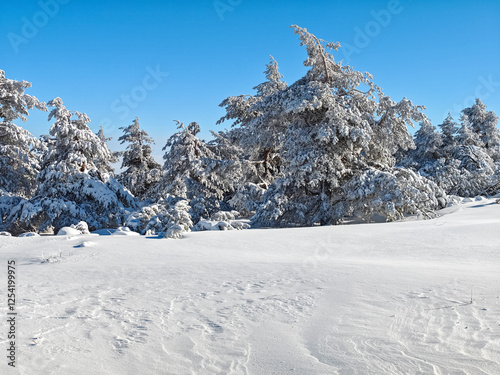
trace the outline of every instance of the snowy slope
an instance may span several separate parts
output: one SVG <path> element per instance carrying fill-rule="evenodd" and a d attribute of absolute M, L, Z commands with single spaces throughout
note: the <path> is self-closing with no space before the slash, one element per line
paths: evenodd
<path fill-rule="evenodd" d="M 437 220 L 289 229 L 189 233 L 181 240 L 162 240 L 140 236 L 0 237 L 1 278 L 6 282 L 7 259 L 17 260 L 18 349 L 16 369 L 8 368 L 5 356 L 0 360 L 1 374 L 113 374 L 500 374 L 500 206 L 491 199 L 447 209 Z M 3 348 L 7 347 L 6 324 L 7 303 L 5 298 L 0 305 L 3 323 L 0 338 Z"/>

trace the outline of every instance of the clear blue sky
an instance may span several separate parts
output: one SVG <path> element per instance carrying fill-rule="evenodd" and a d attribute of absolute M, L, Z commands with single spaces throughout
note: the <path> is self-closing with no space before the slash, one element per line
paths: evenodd
<path fill-rule="evenodd" d="M 335 57 L 359 70 L 370 72 L 379 86 L 396 101 L 406 97 L 427 107 L 426 113 L 435 125 L 441 122 L 449 110 L 457 118 L 461 108 L 471 105 L 474 97 L 481 97 L 489 109 L 500 115 L 500 0 L 457 1 L 395 0 L 391 1 L 199 0 L 182 1 L 148 0 L 135 1 L 127 0 L 11 0 L 0 2 L 0 66 L 8 78 L 31 81 L 34 87 L 27 91 L 45 102 L 60 95 L 68 109 L 87 113 L 92 120 L 91 128 L 96 131 L 103 122 L 107 135 L 113 137 L 112 149 L 121 149 L 116 140 L 122 133 L 118 127 L 131 124 L 134 117 L 139 116 L 142 127 L 156 139 L 155 154 L 159 156 L 166 139 L 176 130 L 173 119 L 200 122 L 203 138 L 209 139 L 209 129 L 218 130 L 225 128 L 214 124 L 225 112 L 217 105 L 228 96 L 253 93 L 252 88 L 264 80 L 263 72 L 271 54 L 275 57 L 287 82 L 292 83 L 304 74 L 303 62 L 306 52 L 289 26 L 296 23 L 323 39 L 340 43 L 344 46 Z M 35 135 L 46 134 L 50 126 L 46 114 L 34 113 L 24 126 Z"/>

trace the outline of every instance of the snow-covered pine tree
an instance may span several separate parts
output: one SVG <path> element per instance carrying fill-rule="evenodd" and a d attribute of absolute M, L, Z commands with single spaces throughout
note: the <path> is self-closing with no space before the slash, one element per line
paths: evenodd
<path fill-rule="evenodd" d="M 467 116 L 472 131 L 477 134 L 488 154 L 492 157 L 495 162 L 500 161 L 500 131 L 497 126 L 498 122 L 498 117 L 493 111 L 486 111 L 486 107 L 479 98 L 472 107 L 466 108 L 462 111 L 463 116 Z"/>
<path fill-rule="evenodd" d="M 245 167 L 246 183 L 257 184 L 262 188 L 266 189 L 278 175 L 281 163 L 280 148 L 283 142 L 284 129 L 286 128 L 286 118 L 279 119 L 269 115 L 272 109 L 272 101 L 264 102 L 265 98 L 270 97 L 287 88 L 286 82 L 282 81 L 283 77 L 279 71 L 277 61 L 271 56 L 270 61 L 266 66 L 265 75 L 267 80 L 253 88 L 258 92 L 255 96 L 236 96 L 225 99 L 219 106 L 226 108 L 226 115 L 219 120 L 218 124 L 231 119 L 234 127 L 232 134 L 243 151 L 246 160 Z"/>
<path fill-rule="evenodd" d="M 190 123 L 187 127 L 179 121 L 175 120 L 179 130 L 168 139 L 165 145 L 162 149 L 165 153 L 163 157 L 164 161 L 163 170 L 163 177 L 160 182 L 155 188 L 156 197 L 161 199 L 171 195 L 183 198 L 188 200 L 188 195 L 189 185 L 194 183 L 191 176 L 198 176 L 201 171 L 201 162 L 200 158 L 212 158 L 213 154 L 206 144 L 196 137 L 200 130 L 199 125 L 195 122 Z"/>
<path fill-rule="evenodd" d="M 336 51 L 341 45 L 324 42 L 300 27 L 292 25 L 302 44 L 306 46 L 308 56 L 303 65 L 311 67 L 305 76 L 290 86 L 264 98 L 252 107 L 258 114 L 251 122 L 261 121 L 279 123 L 284 129 L 284 139 L 281 154 L 283 160 L 282 177 L 276 179 L 264 197 L 264 202 L 253 219 L 255 224 L 265 226 L 288 225 L 308 225 L 337 223 L 354 212 L 353 204 L 346 197 L 345 187 L 351 181 L 362 181 L 366 172 L 374 169 L 385 173 L 386 178 L 395 178 L 400 172 L 394 168 L 397 150 L 406 150 L 413 146 L 413 141 L 407 130 L 407 126 L 413 126 L 413 122 L 429 121 L 421 111 L 423 107 L 414 105 L 406 98 L 397 103 L 384 95 L 379 87 L 373 84 L 370 73 L 362 73 L 336 62 L 327 49 Z M 443 194 L 434 184 L 431 188 L 432 192 L 427 194 L 429 181 L 419 176 L 413 177 L 422 179 L 419 184 L 427 192 L 418 199 L 410 200 L 403 194 L 395 194 L 393 204 L 399 215 L 394 215 L 391 207 L 377 213 L 389 219 L 416 211 L 430 195 L 432 199 L 431 209 L 437 208 L 439 203 L 436 197 Z M 386 191 L 382 189 L 372 194 L 359 194 L 359 199 L 365 199 L 362 204 L 370 205 Z M 372 189 L 361 183 L 362 188 Z"/>
<path fill-rule="evenodd" d="M 451 194 L 467 197 L 486 194 L 488 188 L 496 183 L 495 176 L 496 164 L 484 144 L 479 134 L 475 132 L 467 114 L 464 112 L 461 119 L 461 125 L 458 130 L 455 142 L 456 144 L 455 151 L 453 156 L 458 161 L 457 165 L 460 172 L 460 179 L 450 189 Z"/>
<path fill-rule="evenodd" d="M 200 131 L 199 125 L 195 122 L 190 123 L 186 128 L 182 122 L 176 121 L 180 130 L 170 137 L 163 149 L 165 153 L 162 179 L 155 189 L 157 198 L 164 198 L 171 195 L 187 199 L 191 207 L 190 212 L 193 222 L 197 223 L 201 217 L 209 217 L 217 211 L 231 209 L 225 201 L 226 195 L 234 190 L 235 181 L 241 178 L 241 171 L 239 165 L 232 160 L 220 160 L 218 156 L 204 141 L 199 139 L 197 135 Z"/>
<path fill-rule="evenodd" d="M 456 134 L 458 130 L 458 124 L 454 120 L 450 112 L 444 121 L 437 126 L 441 129 L 442 139 L 442 152 L 444 152 L 443 156 L 446 157 L 450 155 L 449 151 L 455 147 L 455 140 Z"/>
<path fill-rule="evenodd" d="M 37 177 L 39 183 L 35 196 L 28 201 L 20 203 L 13 211 L 11 216 L 19 230 L 24 229 L 50 231 L 82 221 L 86 221 L 92 230 L 109 226 L 120 226 L 129 212 L 127 208 L 134 207 L 136 202 L 127 190 L 106 172 L 110 169 L 96 166 L 96 161 L 110 160 L 111 152 L 95 133 L 91 131 L 87 125 L 90 121 L 86 114 L 67 110 L 60 98 L 55 98 L 47 104 L 53 108 L 49 115 L 49 121 L 54 117 L 55 121 L 50 130 L 50 134 L 53 138 L 49 144 L 50 148 L 44 158 L 41 171 Z"/>
<path fill-rule="evenodd" d="M 122 143 L 128 143 L 126 150 L 123 154 L 122 168 L 128 168 L 117 177 L 119 181 L 132 192 L 132 194 L 142 200 L 146 199 L 148 190 L 159 182 L 161 178 L 161 165 L 155 161 L 151 155 L 152 151 L 151 144 L 155 143 L 148 133 L 140 128 L 139 119 L 136 117 L 132 124 L 126 127 L 122 127 L 124 134 L 118 140 Z"/>
<path fill-rule="evenodd" d="M 6 78 L 4 71 L 0 69 L 0 195 L 13 195 L 25 198 L 29 198 L 34 192 L 36 188 L 36 178 L 39 168 L 40 157 L 39 152 L 44 145 L 27 131 L 12 122 L 18 119 L 26 121 L 30 109 L 36 108 L 40 110 L 47 111 L 45 103 L 39 101 L 36 97 L 25 94 L 25 89 L 31 87 L 31 83 L 24 81 L 18 81 Z"/>
<path fill-rule="evenodd" d="M 443 142 L 441 133 L 437 132 L 435 127 L 428 121 L 424 121 L 420 123 L 420 128 L 415 134 L 414 141 L 415 145 L 415 149 L 409 152 L 410 158 L 421 168 L 433 163 L 439 159 Z"/>
<path fill-rule="evenodd" d="M 114 176 L 114 170 L 111 165 L 118 162 L 122 152 L 118 151 L 110 153 L 107 160 L 95 160 L 96 167 L 102 168 L 111 175 Z M 103 147 L 108 147 L 107 144 L 112 138 L 105 135 L 104 130 L 102 124 L 97 134 L 97 135 Z"/>

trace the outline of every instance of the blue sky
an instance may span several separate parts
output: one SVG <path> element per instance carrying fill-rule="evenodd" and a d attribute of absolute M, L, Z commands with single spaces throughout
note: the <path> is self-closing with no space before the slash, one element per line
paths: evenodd
<path fill-rule="evenodd" d="M 186 123 L 198 121 L 202 129 L 202 137 L 208 139 L 210 130 L 222 130 L 224 126 L 214 124 L 225 112 L 217 105 L 228 96 L 253 93 L 252 88 L 264 80 L 263 72 L 271 54 L 275 57 L 287 82 L 292 83 L 306 73 L 302 63 L 307 55 L 289 26 L 296 23 L 323 39 L 344 45 L 335 56 L 358 70 L 370 72 L 379 86 L 396 101 L 406 97 L 427 107 L 426 113 L 435 125 L 440 124 L 449 110 L 457 118 L 461 109 L 471 105 L 474 97 L 479 96 L 489 108 L 500 115 L 500 4 L 499 0 L 457 1 L 395 0 L 388 1 L 202 0 L 181 1 L 143 0 L 139 1 L 121 0 L 102 1 L 90 0 L 12 0 L 0 2 L 0 66 L 8 78 L 31 81 L 34 86 L 27 92 L 46 102 L 59 95 L 67 108 L 87 113 L 92 120 L 91 127 L 96 132 L 102 122 L 108 136 L 113 137 L 111 148 L 122 149 L 116 140 L 122 133 L 119 127 L 131 124 L 134 117 L 139 116 L 142 127 L 156 139 L 155 153 L 158 157 L 167 138 L 176 131 L 174 118 Z M 24 126 L 35 135 L 48 133 L 47 113 L 33 113 Z"/>

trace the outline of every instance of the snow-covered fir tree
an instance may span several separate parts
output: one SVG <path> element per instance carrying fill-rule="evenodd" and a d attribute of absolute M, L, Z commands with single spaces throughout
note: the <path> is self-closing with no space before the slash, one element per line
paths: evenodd
<path fill-rule="evenodd" d="M 102 168 L 113 176 L 114 174 L 114 168 L 110 165 L 118 162 L 122 152 L 118 151 L 113 151 L 108 155 L 107 153 L 106 156 L 109 159 L 103 160 L 96 160 L 95 163 L 98 168 Z M 97 134 L 97 136 L 101 143 L 101 147 L 108 147 L 107 144 L 113 138 L 105 136 L 104 130 L 102 124 Z"/>
<path fill-rule="evenodd" d="M 415 145 L 415 149 L 409 152 L 410 157 L 413 163 L 415 163 L 421 168 L 430 163 L 433 163 L 440 158 L 443 142 L 442 136 L 430 122 L 431 121 L 423 121 L 420 125 L 419 129 L 415 134 L 414 141 Z"/>
<path fill-rule="evenodd" d="M 449 194 L 467 197 L 487 194 L 491 194 L 498 179 L 498 166 L 490 154 L 490 149 L 486 148 L 480 136 L 479 127 L 474 127 L 471 123 L 469 117 L 466 113 L 471 111 L 465 110 L 462 115 L 460 127 L 456 124 L 450 114 L 439 127 L 442 129 L 441 139 L 444 145 L 435 152 L 426 152 L 429 148 L 426 143 L 418 141 L 419 133 L 416 137 L 417 149 L 408 155 L 409 165 L 422 175 L 432 180 Z"/>
<path fill-rule="evenodd" d="M 150 188 L 159 182 L 161 178 L 161 165 L 155 161 L 151 154 L 152 150 L 151 146 L 154 142 L 147 132 L 140 128 L 139 119 L 136 117 L 132 124 L 126 127 L 122 127 L 124 134 L 118 140 L 122 143 L 129 143 L 123 154 L 122 168 L 127 169 L 119 175 L 118 180 L 133 193 L 132 194 L 142 200 L 147 198 L 146 194 Z"/>
<path fill-rule="evenodd" d="M 498 124 L 498 117 L 493 111 L 486 111 L 486 107 L 479 98 L 472 107 L 465 108 L 462 112 L 463 116 L 467 116 L 468 121 L 473 132 L 478 135 L 479 138 L 487 152 L 495 161 L 500 161 L 500 131 L 497 126 Z"/>
<path fill-rule="evenodd" d="M 179 131 L 170 137 L 163 149 L 165 152 L 164 156 L 163 177 L 155 189 L 156 197 L 163 198 L 171 195 L 187 199 L 191 208 L 190 212 L 193 222 L 197 223 L 200 218 L 209 217 L 214 213 L 221 210 L 226 210 L 230 208 L 225 201 L 226 194 L 234 190 L 235 181 L 239 179 L 241 175 L 240 165 L 232 160 L 220 160 L 217 155 L 204 141 L 199 139 L 197 135 L 200 131 L 199 125 L 195 122 L 191 122 L 187 127 L 177 120 Z"/>
<path fill-rule="evenodd" d="M 43 148 L 43 144 L 26 130 L 13 123 L 16 119 L 26 121 L 30 109 L 36 108 L 40 110 L 47 111 L 46 105 L 33 96 L 25 94 L 25 89 L 32 87 L 30 82 L 6 79 L 4 71 L 0 70 L 0 195 L 13 195 L 25 198 L 29 198 L 34 192 L 36 188 L 36 176 L 39 170 L 40 155 L 39 151 Z"/>
<path fill-rule="evenodd" d="M 98 165 L 111 158 L 111 151 L 87 125 L 90 121 L 86 114 L 67 110 L 59 97 L 47 103 L 53 108 L 49 115 L 49 120 L 56 119 L 49 132 L 52 137 L 49 149 L 43 160 L 41 170 L 37 177 L 39 183 L 35 196 L 28 201 L 20 203 L 12 212 L 11 217 L 18 230 L 24 229 L 50 231 L 82 221 L 87 222 L 91 230 L 109 226 L 119 226 L 128 214 L 128 208 L 135 207 L 136 201 L 126 189 L 108 174 L 109 168 Z"/>
<path fill-rule="evenodd" d="M 461 196 L 473 196 L 486 194 L 489 187 L 495 184 L 495 171 L 497 168 L 493 159 L 490 154 L 490 149 L 486 148 L 480 136 L 474 129 L 479 129 L 473 127 L 469 120 L 468 116 L 464 111 L 461 121 L 461 125 L 457 131 L 455 152 L 453 157 L 458 161 L 457 165 L 460 172 L 460 178 L 454 186 L 450 187 L 450 193 Z"/>
<path fill-rule="evenodd" d="M 258 92 L 255 96 L 234 96 L 226 99 L 219 105 L 226 108 L 226 115 L 219 120 L 219 124 L 228 120 L 233 120 L 233 127 L 238 126 L 232 132 L 243 152 L 248 161 L 245 165 L 246 183 L 257 184 L 262 188 L 266 189 L 278 175 L 282 161 L 280 155 L 280 151 L 286 126 L 286 118 L 279 119 L 269 115 L 272 109 L 272 102 L 267 102 L 263 100 L 287 88 L 286 82 L 282 81 L 283 76 L 279 72 L 277 61 L 271 56 L 271 60 L 266 66 L 265 75 L 267 80 L 253 88 Z"/>
<path fill-rule="evenodd" d="M 282 175 L 274 181 L 264 197 L 264 201 L 254 218 L 254 223 L 262 226 L 327 224 L 336 223 L 353 214 L 358 204 L 371 205 L 387 192 L 382 188 L 372 194 L 358 194 L 360 200 L 354 205 L 346 197 L 345 187 L 350 183 L 371 191 L 373 187 L 364 183 L 366 174 L 373 170 L 380 171 L 378 179 L 382 178 L 393 181 L 401 174 L 399 169 L 395 169 L 395 155 L 398 150 L 406 150 L 414 145 L 406 126 L 413 126 L 413 122 L 429 121 L 421 111 L 423 107 L 414 105 L 406 98 L 396 103 L 383 93 L 373 82 L 370 74 L 356 71 L 335 61 L 329 50 L 336 51 L 341 45 L 324 42 L 300 27 L 292 26 L 307 49 L 308 57 L 303 64 L 311 68 L 305 76 L 293 84 L 266 97 L 252 107 L 257 114 L 251 121 L 281 124 L 283 136 L 281 155 L 283 159 Z M 415 175 L 411 179 L 422 179 L 416 186 L 422 192 L 409 198 L 400 190 L 396 190 L 393 199 L 395 214 L 392 207 L 384 206 L 386 211 L 381 210 L 377 213 L 390 219 L 415 211 L 430 199 L 429 210 L 440 207 L 438 198 L 444 194 L 439 188 L 421 176 Z M 377 184 L 382 187 L 392 185 L 388 182 Z"/>
<path fill-rule="evenodd" d="M 445 154 L 449 155 L 449 151 L 455 147 L 455 140 L 456 134 L 458 130 L 458 124 L 454 120 L 450 112 L 444 121 L 437 126 L 441 129 L 442 150 Z"/>

